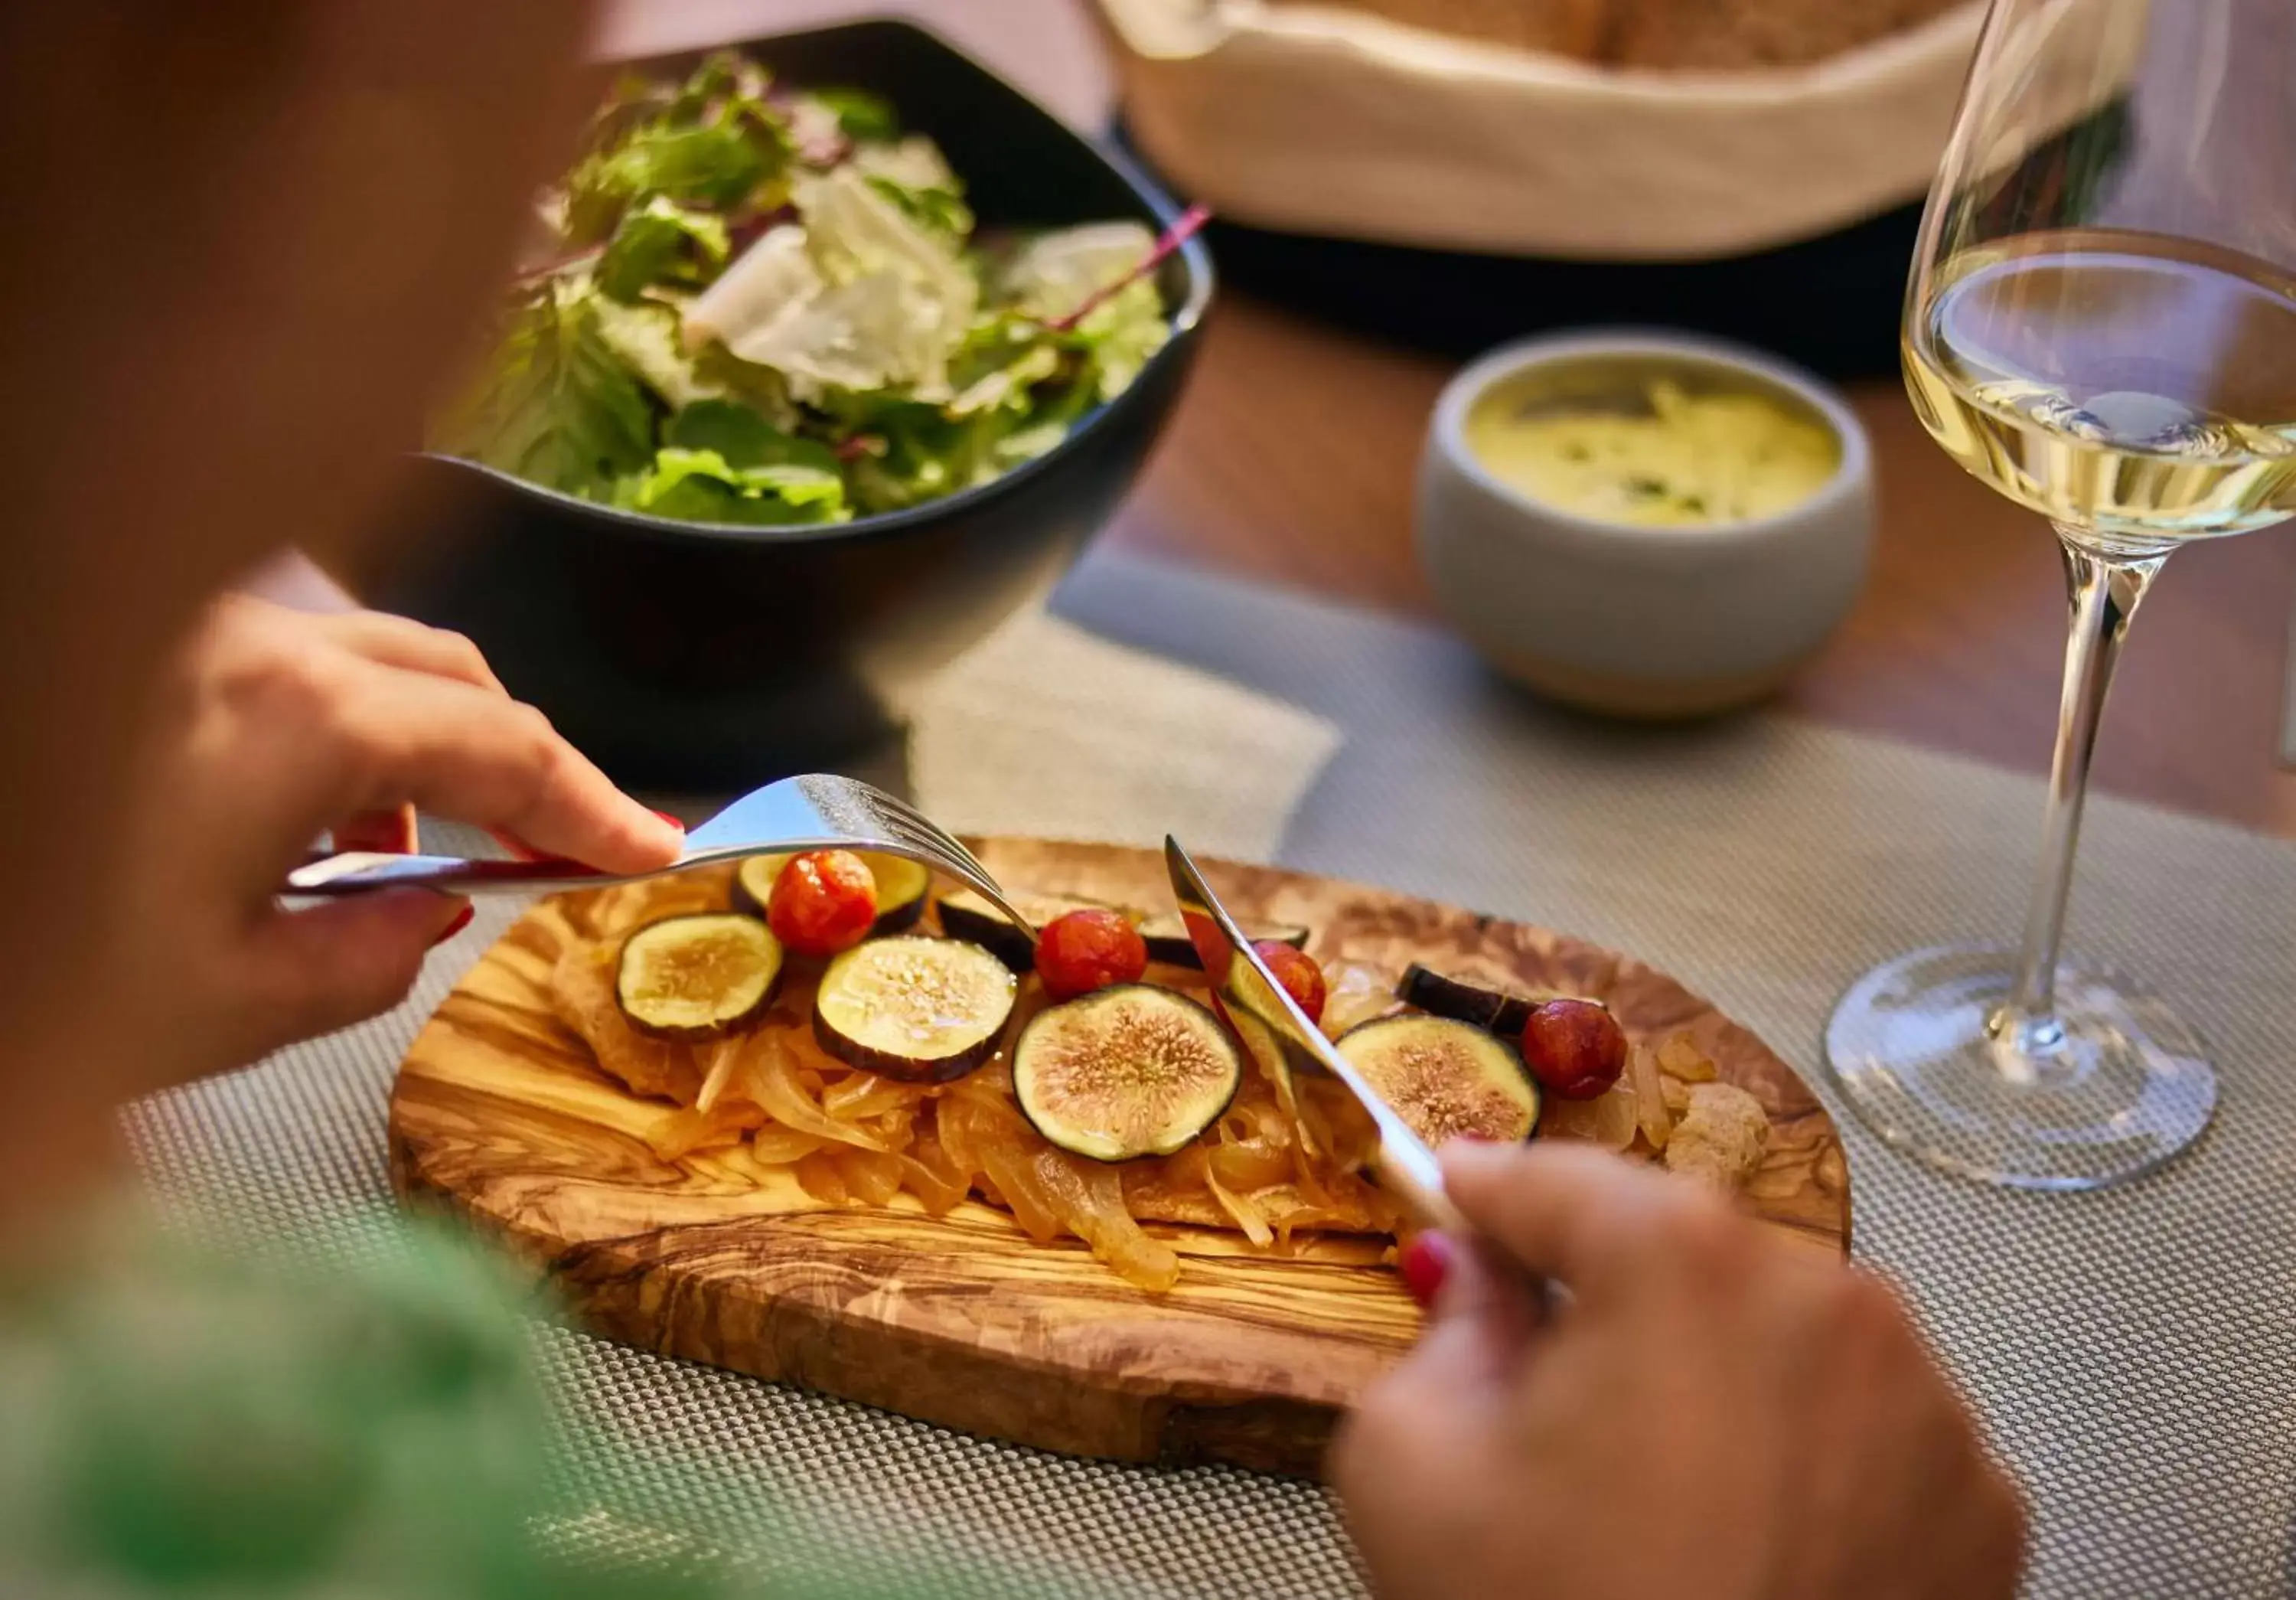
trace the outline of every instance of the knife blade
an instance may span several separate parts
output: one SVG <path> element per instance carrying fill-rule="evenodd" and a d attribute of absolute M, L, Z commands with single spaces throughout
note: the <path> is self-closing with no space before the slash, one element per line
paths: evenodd
<path fill-rule="evenodd" d="M 1214 991 L 1244 1046 L 1285 1084 L 1294 1069 L 1312 1065 L 1341 1081 L 1373 1120 L 1380 1135 L 1375 1167 L 1380 1185 L 1401 1202 L 1421 1226 L 1468 1236 L 1469 1227 L 1445 1194 L 1437 1156 L 1351 1066 L 1278 982 L 1177 841 L 1167 836 L 1167 866 L 1184 923 Z"/>

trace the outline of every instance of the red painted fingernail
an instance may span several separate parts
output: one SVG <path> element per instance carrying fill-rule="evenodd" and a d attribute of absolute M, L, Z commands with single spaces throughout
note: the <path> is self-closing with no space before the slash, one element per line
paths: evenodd
<path fill-rule="evenodd" d="M 1417 1234 L 1403 1247 L 1398 1259 L 1398 1270 L 1410 1294 L 1422 1309 L 1431 1311 L 1456 1259 L 1456 1246 L 1447 1235 L 1436 1230 Z"/>
<path fill-rule="evenodd" d="M 686 831 L 685 824 L 676 816 L 660 810 L 653 810 L 652 815 L 676 828 L 682 833 Z"/>
<path fill-rule="evenodd" d="M 466 900 L 451 922 L 434 938 L 431 948 L 436 948 L 470 924 L 475 915 L 475 905 Z"/>

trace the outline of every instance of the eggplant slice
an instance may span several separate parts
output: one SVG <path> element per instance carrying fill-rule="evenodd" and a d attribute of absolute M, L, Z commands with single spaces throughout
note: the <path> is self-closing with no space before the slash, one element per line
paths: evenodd
<path fill-rule="evenodd" d="M 1105 1163 L 1171 1154 L 1186 1145 L 1225 1112 L 1241 1084 L 1244 1062 L 1234 1043 L 1210 1009 L 1169 990 L 1135 983 L 1113 987 L 1039 1013 L 1023 1030 L 1013 1054 L 1013 1087 L 1023 1114 L 1051 1144 L 1078 1155 Z"/>
<path fill-rule="evenodd" d="M 1509 1038 L 1519 1037 L 1536 1009 L 1549 1000 L 1563 997 L 1557 990 L 1520 994 L 1491 989 L 1440 974 L 1415 963 L 1407 969 L 1397 990 L 1399 999 L 1430 1014 L 1469 1023 Z"/>
<path fill-rule="evenodd" d="M 636 930 L 625 941 L 617 964 L 615 994 L 620 1009 L 636 1030 L 658 1038 L 693 1043 L 718 1039 L 755 1022 L 770 1003 L 783 966 L 783 948 L 764 922 L 751 916 L 724 912 L 668 917 Z"/>
<path fill-rule="evenodd" d="M 1035 939 L 988 900 L 969 889 L 944 894 L 938 902 L 942 931 L 951 938 L 971 941 L 988 950 L 1017 974 L 1033 971 Z M 1083 909 L 1113 910 L 1130 916 L 1125 908 L 1086 898 L 1019 892 L 1012 894 L 1016 907 L 1039 930 L 1070 912 Z"/>
<path fill-rule="evenodd" d="M 1201 962 L 1181 916 L 1177 913 L 1163 913 L 1148 918 L 1138 925 L 1152 961 L 1201 971 Z M 1275 941 L 1303 949 L 1312 935 L 1308 927 L 1294 924 L 1242 923 L 1240 929 L 1250 943 Z"/>
<path fill-rule="evenodd" d="M 1372 1021 L 1351 1030 L 1337 1042 L 1340 1053 L 1416 1134 L 1432 1148 L 1463 1136 L 1513 1144 L 1530 1137 L 1542 1104 L 1538 1089 L 1510 1047 L 1482 1028 L 1454 1019 L 1412 1015 Z"/>
<path fill-rule="evenodd" d="M 839 955 L 824 971 L 816 996 L 814 1020 L 815 1037 L 825 1052 L 848 1063 L 901 1082 L 946 1083 L 973 1071 L 996 1053 L 1014 1005 L 1018 980 L 1004 964 L 977 944 L 923 935 L 873 939 Z"/>
<path fill-rule="evenodd" d="M 873 852 L 857 852 L 870 870 L 876 887 L 878 914 L 870 931 L 873 938 L 905 931 L 917 923 L 924 910 L 932 878 L 929 868 L 906 857 Z M 773 888 L 791 856 L 786 853 L 746 857 L 737 866 L 733 894 L 734 907 L 761 918 L 767 917 Z"/>

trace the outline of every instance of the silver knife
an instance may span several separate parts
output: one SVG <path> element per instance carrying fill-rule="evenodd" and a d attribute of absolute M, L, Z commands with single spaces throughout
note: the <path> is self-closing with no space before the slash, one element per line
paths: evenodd
<path fill-rule="evenodd" d="M 1309 1063 L 1340 1080 L 1374 1121 L 1380 1135 L 1375 1172 L 1382 1187 L 1399 1200 L 1421 1226 L 1467 1236 L 1471 1229 L 1445 1194 L 1440 1169 L 1433 1151 L 1369 1086 L 1284 990 L 1208 885 L 1190 857 L 1176 840 L 1167 836 L 1167 866 L 1183 919 L 1208 978 L 1246 1045 L 1256 1055 L 1273 1049 L 1277 1056 L 1269 1065 L 1282 1073 Z"/>

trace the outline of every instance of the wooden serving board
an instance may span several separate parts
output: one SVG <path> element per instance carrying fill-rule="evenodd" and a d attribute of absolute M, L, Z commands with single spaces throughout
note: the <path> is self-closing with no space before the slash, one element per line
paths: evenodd
<path fill-rule="evenodd" d="M 1236 1234 L 1161 1229 L 1185 1258 L 1179 1285 L 1160 1297 L 1131 1289 L 1076 1244 L 1032 1244 L 1004 1213 L 971 1201 L 936 1221 L 902 1194 L 893 1209 L 828 1209 L 742 1151 L 660 1161 L 643 1136 L 674 1107 L 637 1098 L 603 1074 L 550 1010 L 547 977 L 573 929 L 562 901 L 529 911 L 471 971 L 416 1038 L 396 1081 L 390 1117 L 394 1177 L 409 1202 L 446 1207 L 539 1266 L 588 1327 L 625 1343 L 857 1399 L 941 1424 L 1058 1451 L 1137 1461 L 1214 1461 L 1310 1476 L 1339 1415 L 1414 1340 L 1419 1317 L 1374 1239 L 1308 1241 L 1290 1259 L 1259 1254 Z M 1270 869 L 1208 864 L 1208 875 L 1241 918 L 1309 925 L 1317 957 L 1400 971 L 1414 959 L 1449 973 L 1603 997 L 1633 1037 L 1657 1039 L 1685 1028 L 1726 1080 L 1756 1094 L 1773 1119 L 1771 1152 L 1747 1191 L 1753 1210 L 1794 1240 L 1835 1253 L 1848 1248 L 1850 1199 L 1837 1131 L 1808 1087 L 1760 1041 L 1673 981 L 1636 962 L 1555 934 L 1386 892 Z M 1005 885 L 1157 907 L 1169 903 L 1160 856 L 1148 851 L 1013 840 L 980 841 L 983 860 Z"/>

